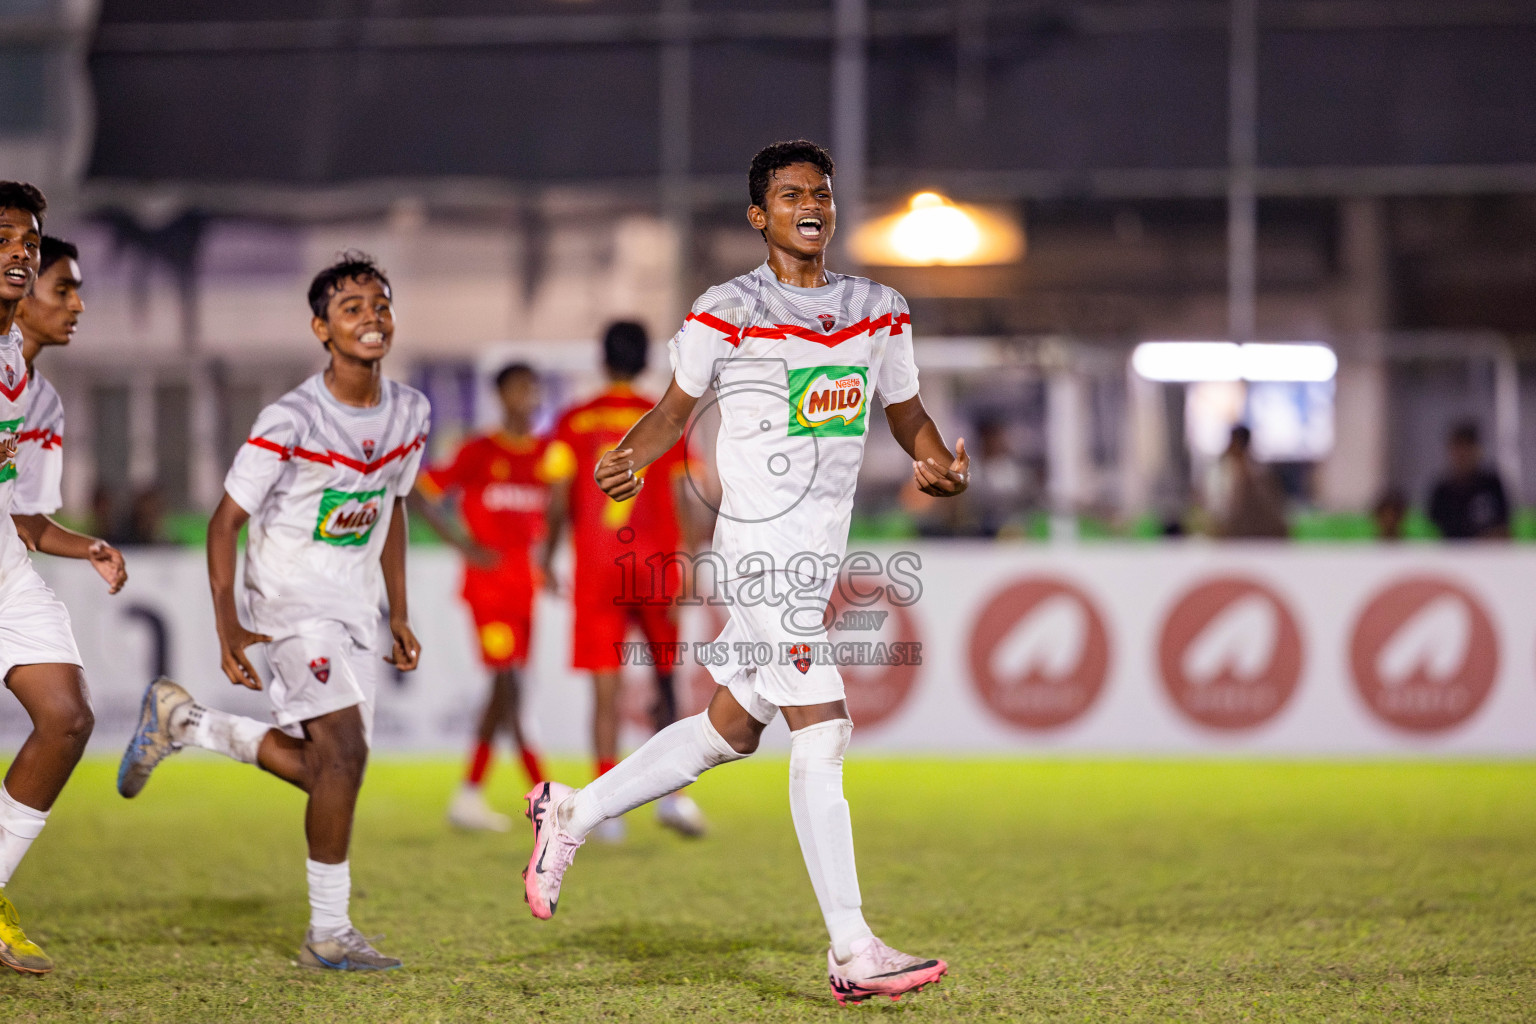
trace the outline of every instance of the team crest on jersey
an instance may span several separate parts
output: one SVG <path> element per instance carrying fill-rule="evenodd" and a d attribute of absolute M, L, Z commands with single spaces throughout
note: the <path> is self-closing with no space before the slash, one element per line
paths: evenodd
<path fill-rule="evenodd" d="M 792 410 L 787 432 L 792 436 L 863 436 L 867 425 L 867 367 L 845 365 L 790 369 L 788 373 Z"/>
<path fill-rule="evenodd" d="M 836 317 L 832 314 L 817 314 L 817 318 L 820 322 L 824 332 L 831 332 L 836 324 Z"/>
<path fill-rule="evenodd" d="M 309 669 L 318 681 L 323 684 L 327 683 L 330 675 L 330 668 L 328 658 L 320 657 L 309 662 Z"/>
<path fill-rule="evenodd" d="M 14 387 L 15 383 L 15 373 L 14 368 L 7 364 L 4 369 L 5 376 L 8 387 Z"/>
<path fill-rule="evenodd" d="M 791 646 L 789 650 L 793 666 L 803 674 L 807 673 L 811 663 L 811 650 L 808 644 L 802 643 Z"/>
<path fill-rule="evenodd" d="M 313 539 L 339 546 L 361 546 L 367 544 L 373 528 L 382 514 L 386 491 L 350 492 L 327 489 L 322 495 Z"/>
<path fill-rule="evenodd" d="M 376 445 L 374 440 L 369 439 L 361 441 L 361 446 L 365 459 L 372 460 Z"/>

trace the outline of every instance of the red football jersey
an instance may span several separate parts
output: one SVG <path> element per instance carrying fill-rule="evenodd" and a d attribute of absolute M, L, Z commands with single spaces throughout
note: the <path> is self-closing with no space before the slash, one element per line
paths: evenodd
<path fill-rule="evenodd" d="M 544 517 L 548 490 L 542 467 L 548 442 L 529 436 L 516 437 L 500 431 L 467 440 L 448 464 L 430 469 L 419 478 L 418 485 L 429 498 L 438 499 L 450 490 L 460 493 L 461 515 L 471 538 L 481 546 L 502 554 L 502 562 L 494 571 L 468 566 L 467 576 L 484 574 L 510 579 L 532 579 L 530 548 L 544 533 Z M 472 589 L 467 578 L 466 590 Z"/>
<path fill-rule="evenodd" d="M 687 470 L 682 442 L 640 472 L 647 482 L 636 497 L 622 503 L 613 501 L 599 489 L 592 476 L 600 455 L 616 447 L 624 435 L 654 403 L 621 384 L 614 384 L 594 399 L 570 409 L 562 416 L 549 443 L 543 466 L 547 480 L 571 479 L 569 514 L 575 558 L 574 599 L 605 601 L 624 593 L 648 594 L 650 573 L 645 560 L 653 554 L 677 552 L 680 540 L 673 481 Z M 623 588 L 623 556 L 633 553 L 636 576 L 630 589 Z"/>

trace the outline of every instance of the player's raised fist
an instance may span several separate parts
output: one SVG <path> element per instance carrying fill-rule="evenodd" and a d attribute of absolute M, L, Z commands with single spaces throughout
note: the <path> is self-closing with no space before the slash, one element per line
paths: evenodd
<path fill-rule="evenodd" d="M 924 493 L 935 496 L 954 496 L 964 491 L 968 487 L 970 461 L 963 438 L 958 438 L 956 445 L 956 454 L 947 467 L 942 466 L 931 457 L 922 461 L 914 461 L 914 479 L 919 489 Z"/>
<path fill-rule="evenodd" d="M 601 490 L 615 501 L 625 501 L 639 493 L 644 483 L 643 479 L 635 474 L 631 449 L 616 449 L 605 453 L 599 460 L 594 471 L 594 479 Z"/>

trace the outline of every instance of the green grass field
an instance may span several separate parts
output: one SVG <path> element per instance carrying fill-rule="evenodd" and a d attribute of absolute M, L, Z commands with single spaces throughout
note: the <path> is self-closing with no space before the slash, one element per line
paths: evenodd
<path fill-rule="evenodd" d="M 31 932 L 61 965 L 50 978 L 0 977 L 0 1020 L 21 1021 L 719 1021 L 875 1019 L 1067 1021 L 1138 1020 L 1495 1021 L 1536 1019 L 1536 765 L 884 761 L 854 756 L 848 770 L 867 916 L 877 932 L 902 949 L 950 960 L 947 982 L 909 999 L 838 1010 L 824 983 L 824 934 L 789 825 L 784 761 L 752 761 L 713 772 L 694 790 L 715 824 L 711 838 L 691 844 L 659 830 L 647 808 L 634 815 L 627 845 L 582 849 L 553 922 L 535 923 L 524 909 L 518 874 L 528 837 L 450 834 L 440 816 L 457 764 L 382 760 L 370 770 L 354 844 L 354 921 L 408 966 L 387 976 L 315 975 L 292 963 L 306 920 L 300 795 L 245 767 L 191 755 L 166 764 L 137 802 L 117 798 L 108 761 L 84 764 L 9 890 Z M 503 761 L 492 791 L 510 806 L 518 780 Z"/>

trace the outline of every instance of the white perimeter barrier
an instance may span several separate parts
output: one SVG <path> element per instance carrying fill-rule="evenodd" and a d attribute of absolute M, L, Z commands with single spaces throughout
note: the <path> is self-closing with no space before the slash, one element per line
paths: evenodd
<path fill-rule="evenodd" d="M 860 595 L 889 583 L 871 606 L 841 605 L 832 654 L 868 660 L 895 651 L 920 651 L 920 663 L 859 665 L 844 668 L 860 746 L 870 750 L 969 753 L 1079 752 L 1185 754 L 1530 756 L 1536 750 L 1536 550 L 1512 547 L 1349 547 L 1185 544 L 1063 547 L 961 544 L 870 545 L 870 564 L 901 569 L 856 580 Z M 203 558 L 198 551 L 130 551 L 131 585 L 113 599 L 86 564 L 39 557 L 38 564 L 71 611 L 97 713 L 96 750 L 118 749 L 132 730 L 141 689 L 159 664 L 209 704 L 265 717 L 265 697 L 231 687 L 220 674 Z M 419 671 L 387 683 L 380 697 L 375 744 L 386 751 L 463 750 L 485 690 L 469 619 L 458 599 L 459 563 L 447 550 L 427 549 L 411 554 L 411 617 L 425 648 Z M 579 753 L 588 748 L 589 685 L 568 669 L 570 609 L 558 598 L 543 596 L 539 604 L 526 714 L 548 751 Z M 714 687 L 690 646 L 680 678 L 685 711 L 700 707 Z M 627 744 L 639 743 L 649 684 L 646 669 L 629 669 Z M 12 697 L 0 698 L 0 745 L 13 750 L 26 734 L 26 718 Z M 689 609 L 683 631 L 689 641 L 711 640 L 723 619 L 719 607 Z M 768 745 L 786 744 L 782 724 L 774 725 Z"/>

